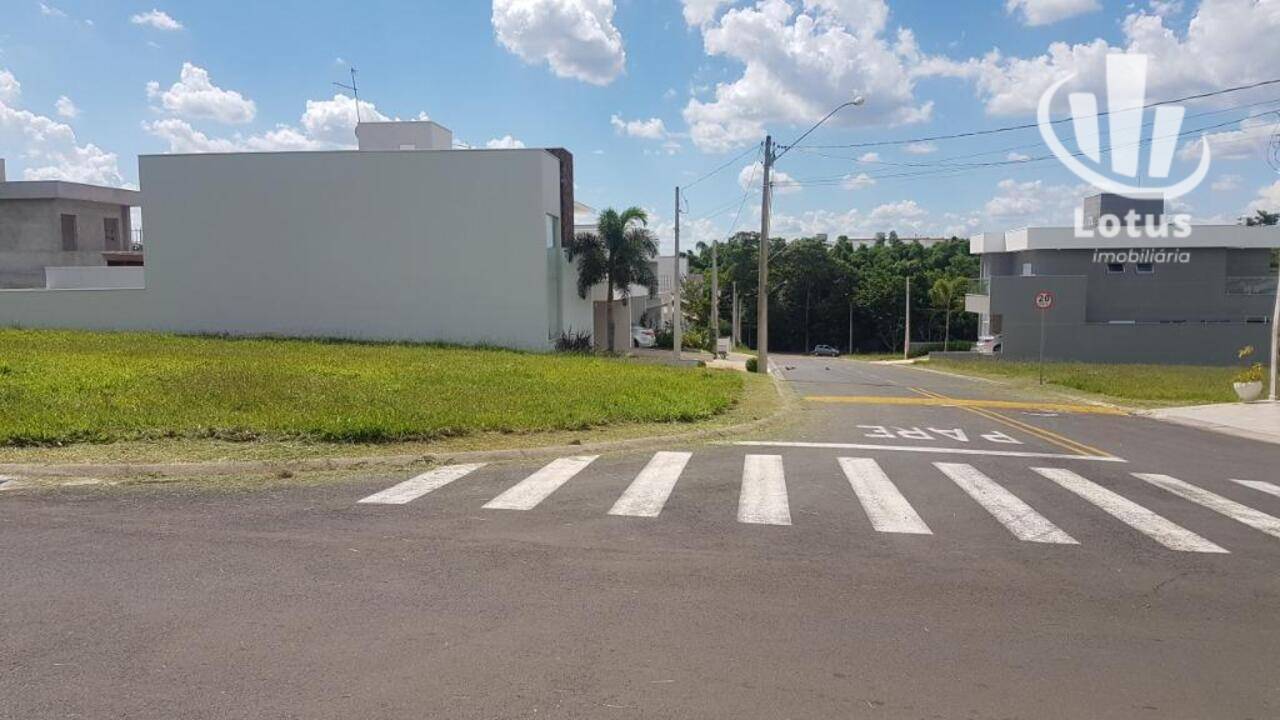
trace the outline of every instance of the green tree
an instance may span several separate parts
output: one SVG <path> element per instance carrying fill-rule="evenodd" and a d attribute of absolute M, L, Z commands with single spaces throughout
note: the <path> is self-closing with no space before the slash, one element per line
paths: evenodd
<path fill-rule="evenodd" d="M 941 277 L 935 280 L 929 292 L 930 301 L 935 309 L 945 314 L 944 336 L 944 351 L 949 349 L 951 313 L 963 310 L 964 295 L 967 287 L 967 278 L 961 277 Z"/>
<path fill-rule="evenodd" d="M 1259 209 L 1255 215 L 1242 218 L 1242 223 L 1247 226 L 1274 226 L 1280 223 L 1280 213 L 1267 211 Z"/>
<path fill-rule="evenodd" d="M 580 297 L 585 299 L 592 287 L 602 282 L 606 283 L 606 307 L 607 347 L 611 350 L 615 347 L 614 300 L 615 291 L 625 300 L 629 298 L 631 285 L 640 285 L 647 289 L 651 297 L 657 293 L 658 281 L 651 262 L 658 253 L 656 238 L 647 230 L 647 214 L 639 207 L 632 207 L 620 213 L 611 208 L 604 209 L 598 216 L 596 233 L 580 232 L 565 250 L 569 262 L 578 261 L 579 272 L 577 286 Z"/>

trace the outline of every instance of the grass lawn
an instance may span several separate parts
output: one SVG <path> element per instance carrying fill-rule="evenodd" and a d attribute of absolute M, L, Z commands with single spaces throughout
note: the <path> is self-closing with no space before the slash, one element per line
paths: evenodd
<path fill-rule="evenodd" d="M 486 433 L 522 433 L 579 430 L 608 425 L 699 421 L 728 411 L 741 396 L 744 380 L 740 373 L 660 366 L 602 358 L 428 345 L 348 343 L 298 340 L 208 338 L 154 334 L 0 329 L 0 447 L 168 438 L 369 443 L 430 440 Z"/>
<path fill-rule="evenodd" d="M 1231 382 L 1239 368 L 1168 365 L 1096 364 L 1051 362 L 1045 364 L 1046 384 L 1102 396 L 1125 404 L 1156 405 L 1196 404 L 1237 401 Z M 929 359 L 927 367 L 965 374 L 1038 383 L 1039 369 L 1038 363 L 983 359 L 966 360 L 950 359 Z"/>

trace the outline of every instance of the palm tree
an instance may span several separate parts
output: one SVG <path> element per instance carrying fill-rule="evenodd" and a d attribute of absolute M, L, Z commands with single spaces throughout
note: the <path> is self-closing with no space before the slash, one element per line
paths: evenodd
<path fill-rule="evenodd" d="M 964 295 L 967 288 L 967 279 L 963 277 L 944 277 L 936 280 L 929 292 L 929 297 L 934 308 L 945 313 L 944 353 L 949 347 L 949 339 L 950 317 L 953 312 L 960 309 L 959 304 L 963 302 Z"/>
<path fill-rule="evenodd" d="M 650 297 L 657 293 L 658 281 L 651 262 L 659 251 L 656 240 L 647 228 L 647 213 L 638 207 L 631 207 L 621 213 L 608 207 L 599 214 L 596 233 L 585 232 L 576 234 L 573 242 L 565 250 L 569 261 L 579 260 L 579 272 L 577 286 L 580 297 L 585 298 L 593 286 L 605 281 L 607 292 L 606 317 L 608 349 L 614 349 L 615 335 L 613 304 L 615 289 L 625 301 L 629 298 L 631 285 L 639 285 L 648 289 Z"/>

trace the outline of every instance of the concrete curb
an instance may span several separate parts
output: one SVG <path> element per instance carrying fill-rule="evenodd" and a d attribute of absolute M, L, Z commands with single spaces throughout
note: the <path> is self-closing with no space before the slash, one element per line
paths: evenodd
<path fill-rule="evenodd" d="M 736 425 L 663 435 L 591 443 L 511 449 L 429 453 L 424 454 L 253 461 L 232 461 L 197 463 L 90 463 L 68 464 L 0 463 L 0 477 L 17 481 L 26 478 L 186 477 L 288 472 L 402 468 L 429 464 L 515 461 L 559 456 L 645 450 L 653 448 L 669 447 L 672 443 L 722 439 L 771 425 L 798 411 L 801 406 L 792 391 L 775 376 L 771 376 L 781 406 L 768 416 Z M 14 488 L 23 486 L 20 482 L 13 482 Z"/>
<path fill-rule="evenodd" d="M 1075 394 L 1059 389 L 1049 389 L 1040 391 L 1057 397 L 1069 399 L 1080 404 L 1111 408 L 1129 414 L 1140 414 L 1140 409 Z M 936 374 L 954 378 L 988 383 L 1018 389 L 1017 385 L 1002 379 L 968 375 L 925 367 L 921 364 L 915 364 L 912 369 Z"/>

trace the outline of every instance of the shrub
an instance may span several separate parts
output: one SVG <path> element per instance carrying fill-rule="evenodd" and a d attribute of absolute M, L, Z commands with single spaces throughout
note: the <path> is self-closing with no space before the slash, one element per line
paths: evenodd
<path fill-rule="evenodd" d="M 943 342 L 934 342 L 912 343 L 909 353 L 909 357 L 919 357 L 934 352 L 941 352 L 945 351 L 958 352 L 966 352 L 971 351 L 975 343 L 967 340 L 953 340 L 945 344 L 945 350 Z"/>
<path fill-rule="evenodd" d="M 592 350 L 592 338 L 591 334 L 586 332 L 573 331 L 571 327 L 568 331 L 562 331 L 555 343 L 556 352 L 579 353 L 590 353 Z"/>
<path fill-rule="evenodd" d="M 758 359 L 754 356 L 749 358 L 746 362 L 746 368 L 748 372 L 754 373 L 758 371 Z"/>

